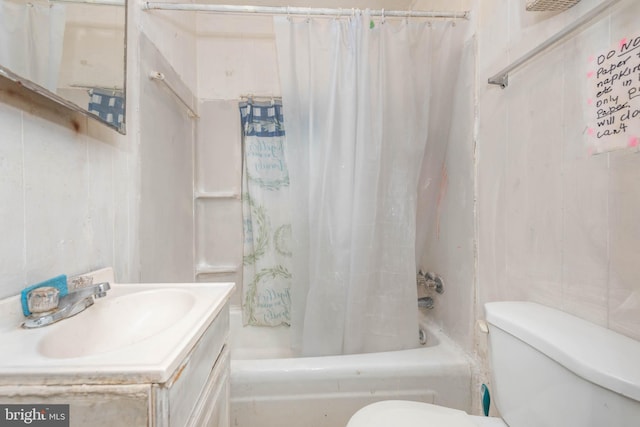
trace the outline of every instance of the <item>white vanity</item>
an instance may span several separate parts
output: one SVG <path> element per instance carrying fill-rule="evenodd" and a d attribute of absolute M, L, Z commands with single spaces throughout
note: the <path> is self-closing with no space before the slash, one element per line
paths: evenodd
<path fill-rule="evenodd" d="M 111 289 L 106 297 L 96 299 L 95 304 L 79 314 L 42 328 L 24 329 L 20 326 L 24 319 L 18 296 L 0 300 L 0 401 L 4 404 L 70 404 L 70 426 L 176 426 L 229 426 L 229 352 L 227 348 L 229 325 L 228 300 L 234 288 L 233 283 L 137 284 L 114 284 L 111 268 L 94 272 L 94 281 L 110 281 Z"/>

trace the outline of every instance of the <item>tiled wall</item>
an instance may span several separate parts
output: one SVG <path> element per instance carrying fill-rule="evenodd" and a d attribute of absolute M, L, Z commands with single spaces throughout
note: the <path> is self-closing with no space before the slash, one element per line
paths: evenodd
<path fill-rule="evenodd" d="M 243 254 L 242 241 L 241 172 L 241 137 L 240 118 L 237 100 L 202 100 L 199 105 L 200 114 L 206 119 L 199 121 L 195 160 L 196 176 L 194 187 L 200 196 L 195 202 L 195 220 L 196 264 L 199 272 L 197 281 L 234 282 L 238 285 L 232 304 L 240 304 L 239 296 L 242 278 L 242 258 Z"/>
<path fill-rule="evenodd" d="M 238 105 L 238 101 L 242 95 L 279 96 L 280 92 L 273 21 L 272 17 L 199 14 L 197 19 L 198 93 L 202 118 L 199 122 L 195 157 L 196 173 L 195 187 L 198 192 L 228 195 L 224 197 L 199 198 L 196 202 L 196 262 L 199 268 L 219 272 L 212 274 L 202 274 L 198 276 L 198 281 L 234 281 L 239 285 L 231 303 L 240 304 L 242 272 L 242 217 L 240 196 L 241 192 L 241 134 Z"/>
<path fill-rule="evenodd" d="M 640 230 L 637 219 L 640 215 L 640 155 L 628 150 L 593 156 L 589 156 L 585 133 L 587 126 L 584 111 L 586 101 L 588 57 L 613 45 L 623 38 L 638 35 L 637 19 L 640 3 L 624 0 L 555 48 L 538 57 L 511 75 L 507 89 L 486 85 L 486 78 L 602 2 L 585 0 L 565 13 L 525 13 L 523 3 L 506 0 L 490 0 L 480 3 L 478 70 L 479 124 L 478 147 L 478 304 L 495 300 L 530 300 L 550 305 L 640 340 Z"/>
<path fill-rule="evenodd" d="M 18 294 L 25 286 L 62 274 L 74 275 L 105 266 L 114 266 L 120 279 L 136 276 L 135 252 L 136 212 L 134 188 L 129 184 L 136 181 L 135 148 L 129 145 L 126 138 L 105 127 L 81 116 L 70 115 L 47 103 L 41 104 L 32 100 L 26 92 L 17 91 L 9 84 L 2 84 L 0 91 L 0 204 L 0 297 Z"/>
<path fill-rule="evenodd" d="M 190 116 L 187 109 L 163 83 L 148 78 L 151 72 L 157 71 L 163 73 L 166 82 L 185 100 L 193 98 L 189 89 L 155 44 L 144 33 L 140 38 L 141 53 L 140 58 L 140 147 L 140 282 L 192 282 L 194 278 L 194 228 L 193 193 L 193 156 L 196 120 Z"/>

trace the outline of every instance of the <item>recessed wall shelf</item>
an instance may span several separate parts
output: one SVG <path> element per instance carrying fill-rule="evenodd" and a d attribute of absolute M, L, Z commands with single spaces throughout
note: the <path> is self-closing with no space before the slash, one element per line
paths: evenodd
<path fill-rule="evenodd" d="M 212 265 L 201 265 L 196 266 L 196 276 L 207 275 L 234 274 L 238 272 L 238 266 L 232 265 L 218 265 L 220 266 Z"/>
<path fill-rule="evenodd" d="M 195 192 L 194 197 L 196 199 L 240 199 L 240 194 L 236 192 L 230 191 L 219 191 L 215 192 Z"/>

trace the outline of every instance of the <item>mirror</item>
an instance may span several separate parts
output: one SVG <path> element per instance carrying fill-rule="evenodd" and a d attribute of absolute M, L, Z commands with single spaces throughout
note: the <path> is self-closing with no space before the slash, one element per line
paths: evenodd
<path fill-rule="evenodd" d="M 95 119 L 123 134 L 125 133 L 126 5 L 125 0 L 0 0 L 0 75 L 61 104 L 70 109 Z"/>

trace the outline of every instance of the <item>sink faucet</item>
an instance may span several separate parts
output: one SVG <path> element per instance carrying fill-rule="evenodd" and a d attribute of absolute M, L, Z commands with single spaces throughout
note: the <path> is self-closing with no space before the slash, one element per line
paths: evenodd
<path fill-rule="evenodd" d="M 51 306 L 51 310 L 39 313 L 32 313 L 22 325 L 23 328 L 36 328 L 46 326 L 79 313 L 94 304 L 94 298 L 100 298 L 106 296 L 108 290 L 110 290 L 110 284 L 106 282 L 95 284 L 90 284 L 74 290 L 70 290 L 68 294 L 57 298 L 59 294 L 58 289 L 51 288 L 58 295 L 52 300 L 58 300 L 57 304 Z M 30 294 L 36 291 L 41 288 L 33 289 Z"/>

